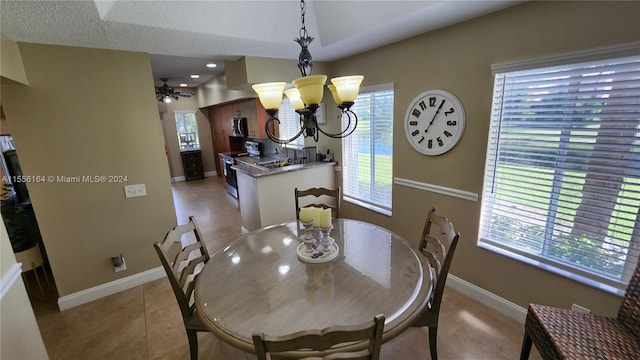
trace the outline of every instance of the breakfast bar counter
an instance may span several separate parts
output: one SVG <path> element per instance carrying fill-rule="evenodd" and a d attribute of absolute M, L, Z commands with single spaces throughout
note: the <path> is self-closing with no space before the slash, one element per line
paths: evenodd
<path fill-rule="evenodd" d="M 306 189 L 316 187 L 322 187 L 331 189 L 335 188 L 335 162 L 321 162 L 268 168 L 247 164 L 242 164 L 233 166 L 237 173 L 238 193 L 243 232 L 252 231 L 265 226 L 290 221 L 296 219 L 294 189 Z"/>

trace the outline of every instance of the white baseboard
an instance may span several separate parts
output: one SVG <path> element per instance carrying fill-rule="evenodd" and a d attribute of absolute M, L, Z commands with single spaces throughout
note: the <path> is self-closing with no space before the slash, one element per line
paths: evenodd
<path fill-rule="evenodd" d="M 526 317 L 527 309 L 498 296 L 486 290 L 464 280 L 451 274 L 448 274 L 446 285 L 459 292 L 505 315 L 523 324 L 524 324 Z"/>
<path fill-rule="evenodd" d="M 171 182 L 181 182 L 186 181 L 186 180 L 185 176 L 177 176 L 179 177 L 175 177 L 171 178 Z M 205 178 L 207 177 L 211 177 L 218 176 L 218 175 L 217 171 L 209 171 L 211 172 L 207 172 L 204 174 Z"/>
<path fill-rule="evenodd" d="M 61 311 L 111 295 L 146 283 L 152 281 L 165 277 L 166 275 L 164 268 L 161 266 L 143 272 L 90 288 L 68 295 L 58 298 L 58 305 Z"/>

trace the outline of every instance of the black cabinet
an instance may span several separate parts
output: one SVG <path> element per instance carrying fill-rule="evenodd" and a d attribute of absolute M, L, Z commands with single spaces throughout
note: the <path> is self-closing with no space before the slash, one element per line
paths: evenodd
<path fill-rule="evenodd" d="M 204 178 L 204 173 L 202 159 L 201 150 L 197 150 L 195 151 L 185 151 L 181 152 L 182 163 L 184 172 L 185 180 L 190 181 L 188 180 L 200 179 Z"/>

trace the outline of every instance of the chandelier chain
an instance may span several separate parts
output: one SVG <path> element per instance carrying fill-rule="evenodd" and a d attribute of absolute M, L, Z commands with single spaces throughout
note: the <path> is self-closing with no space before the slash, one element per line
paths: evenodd
<path fill-rule="evenodd" d="M 306 5 L 306 3 L 304 2 L 306 1 L 302 0 L 300 1 L 301 15 L 301 23 L 302 25 L 299 32 L 299 36 L 302 38 L 304 37 L 308 37 L 308 33 L 305 26 Z"/>

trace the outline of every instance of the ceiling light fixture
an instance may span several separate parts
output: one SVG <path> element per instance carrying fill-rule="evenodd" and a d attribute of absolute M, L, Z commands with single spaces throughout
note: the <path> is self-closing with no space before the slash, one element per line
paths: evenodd
<path fill-rule="evenodd" d="M 206 64 L 207 69 L 208 68 L 214 68 L 218 66 L 214 63 L 210 63 L 212 62 Z"/>
<path fill-rule="evenodd" d="M 193 74 L 189 76 L 193 79 L 198 79 L 200 76 L 196 74 Z"/>
<path fill-rule="evenodd" d="M 189 85 L 186 83 L 180 83 L 180 87 L 186 87 Z"/>
<path fill-rule="evenodd" d="M 195 94 L 189 92 L 185 92 L 175 91 L 173 87 L 172 87 L 167 84 L 168 78 L 161 78 L 161 82 L 162 80 L 164 84 L 156 89 L 156 97 L 159 102 L 170 103 L 173 99 L 177 100 L 181 97 L 190 97 Z"/>
<path fill-rule="evenodd" d="M 328 87 L 340 111 L 338 118 L 342 120 L 343 116 L 347 116 L 347 125 L 340 133 L 328 133 L 321 129 L 317 124 L 316 112 L 322 100 L 324 92 L 324 85 L 327 79 L 327 75 L 311 75 L 313 66 L 312 58 L 307 46 L 315 39 L 308 35 L 305 25 L 306 1 L 300 0 L 301 20 L 302 25 L 299 31 L 300 38 L 293 39 L 301 46 L 298 67 L 303 76 L 292 81 L 294 87 L 285 91 L 286 82 L 277 82 L 257 84 L 252 86 L 269 116 L 265 126 L 267 136 L 271 141 L 281 144 L 289 143 L 295 140 L 300 136 L 311 137 L 317 142 L 320 133 L 332 138 L 342 138 L 350 135 L 356 130 L 358 118 L 350 109 L 358 95 L 360 84 L 365 76 L 360 75 L 346 76 L 331 79 L 331 83 Z M 280 123 L 277 114 L 282 100 L 283 92 L 289 99 L 293 108 L 300 116 L 300 131 L 294 136 L 288 139 L 279 139 L 271 132 L 270 127 L 272 122 Z"/>

